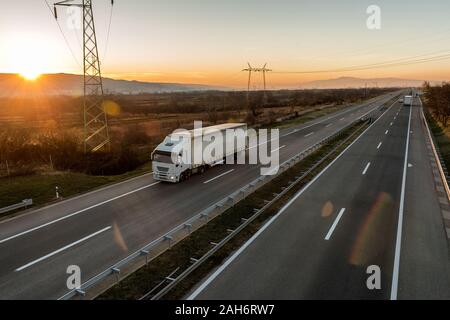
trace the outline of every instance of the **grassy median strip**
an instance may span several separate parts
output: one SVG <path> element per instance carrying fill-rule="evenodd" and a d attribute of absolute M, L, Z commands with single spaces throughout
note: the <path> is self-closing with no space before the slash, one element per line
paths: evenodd
<path fill-rule="evenodd" d="M 429 125 L 431 131 L 434 137 L 435 142 L 447 168 L 450 168 L 450 128 L 446 128 L 436 121 L 434 117 L 427 112 L 424 112 Z"/>
<path fill-rule="evenodd" d="M 297 177 L 301 176 L 332 151 L 332 154 L 283 196 L 227 243 L 216 253 L 180 283 L 163 298 L 168 299 L 178 299 L 182 297 L 214 268 L 221 264 L 231 253 L 241 246 L 271 217 L 299 190 L 338 155 L 358 134 L 368 126 L 368 121 L 358 123 L 344 131 L 340 135 L 264 186 L 196 231 L 150 262 L 99 296 L 97 299 L 140 299 L 156 286 L 166 279 L 174 270 L 180 270 L 172 276 L 175 277 L 192 264 L 192 258 L 197 259 L 201 257 L 211 249 L 214 243 L 218 243 L 228 235 L 230 231 L 236 229 L 246 219 L 250 218 L 254 213 L 254 209 L 263 207 L 267 201 L 271 200 L 293 181 Z"/>

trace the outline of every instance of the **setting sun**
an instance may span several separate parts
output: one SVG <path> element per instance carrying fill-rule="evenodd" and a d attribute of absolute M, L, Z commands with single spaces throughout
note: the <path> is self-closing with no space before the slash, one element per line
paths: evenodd
<path fill-rule="evenodd" d="M 24 72 L 20 72 L 20 76 L 26 80 L 31 81 L 33 81 L 39 78 L 42 75 L 38 72 L 32 71 L 22 71 Z"/>

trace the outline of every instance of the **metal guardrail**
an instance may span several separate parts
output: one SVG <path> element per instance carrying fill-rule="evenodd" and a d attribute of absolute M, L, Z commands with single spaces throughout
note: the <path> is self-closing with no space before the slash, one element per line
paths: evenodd
<path fill-rule="evenodd" d="M 5 207 L 0 209 L 0 214 L 6 213 L 14 210 L 30 206 L 33 204 L 33 200 L 31 199 L 26 199 L 21 202 L 16 204 Z"/>
<path fill-rule="evenodd" d="M 447 168 L 446 167 L 442 157 L 438 149 L 435 145 L 435 142 L 430 130 L 427 119 L 426 118 L 424 114 L 423 107 L 421 109 L 421 114 L 427 130 L 427 133 L 431 143 L 431 145 L 440 174 L 447 196 L 447 197 L 450 202 L 450 189 L 449 185 Z M 419 99 L 419 100 L 421 102 L 421 106 L 422 104 L 421 100 Z"/>
<path fill-rule="evenodd" d="M 218 216 L 258 189 L 278 176 L 308 156 L 358 122 L 362 118 L 358 118 L 336 132 L 323 139 L 306 150 L 295 155 L 280 165 L 277 174 L 273 175 L 261 176 L 248 184 L 207 208 L 183 223 L 143 247 L 139 250 L 126 257 L 112 266 L 83 283 L 80 289 L 74 289 L 59 298 L 59 300 L 65 300 L 74 298 L 76 296 L 85 296 L 87 290 L 112 275 L 116 275 L 116 282 L 120 282 L 121 269 L 129 267 L 128 273 L 136 270 L 168 249 L 174 244 L 180 241 L 193 232 L 204 225 L 210 220 Z M 138 258 L 143 260 L 139 266 L 135 267 L 129 266 L 133 262 L 137 263 Z M 389 103 L 390 100 L 379 107 L 381 107 Z M 378 108 L 376 106 L 371 112 Z"/>

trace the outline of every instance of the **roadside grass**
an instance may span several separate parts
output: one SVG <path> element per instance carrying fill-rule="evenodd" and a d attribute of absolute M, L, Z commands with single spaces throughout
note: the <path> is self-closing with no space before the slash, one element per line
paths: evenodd
<path fill-rule="evenodd" d="M 97 188 L 122 181 L 129 178 L 151 172 L 151 164 L 150 162 L 134 170 L 121 175 L 111 176 L 93 176 L 85 174 L 73 172 L 56 172 L 14 177 L 10 178 L 6 177 L 0 179 L 0 208 L 21 202 L 23 200 L 29 198 L 33 199 L 33 206 L 39 206 L 56 201 L 56 196 L 55 187 L 58 186 L 61 198 L 66 198 L 93 190 Z M 0 218 L 19 214 L 21 210 L 0 215 Z"/>
<path fill-rule="evenodd" d="M 229 229 L 233 230 L 242 224 L 242 219 L 251 218 L 254 208 L 260 208 L 264 206 L 266 200 L 274 199 L 274 193 L 280 193 L 296 176 L 300 176 L 352 134 L 360 132 L 369 125 L 365 122 L 356 124 L 303 160 L 237 204 L 209 222 L 175 245 L 170 249 L 166 251 L 97 297 L 99 300 L 122 299 L 139 299 L 167 277 L 171 273 L 178 268 L 182 271 L 191 265 L 191 258 L 199 258 L 211 249 L 211 242 L 219 242 L 229 234 Z M 197 269 L 166 295 L 164 299 L 179 299 L 184 297 L 197 283 L 218 266 L 233 252 L 241 246 L 271 217 L 276 214 L 287 201 L 337 156 L 351 141 L 344 143 L 325 161 L 299 183 L 276 202 Z"/>
<path fill-rule="evenodd" d="M 431 131 L 432 131 L 433 136 L 447 168 L 450 168 L 450 127 L 445 127 L 440 123 L 432 116 L 427 112 L 425 112 L 426 117 Z"/>

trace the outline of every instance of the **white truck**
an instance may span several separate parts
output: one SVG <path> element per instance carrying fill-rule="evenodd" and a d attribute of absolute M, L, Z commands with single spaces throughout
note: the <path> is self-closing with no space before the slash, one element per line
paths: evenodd
<path fill-rule="evenodd" d="M 413 98 L 413 96 L 411 95 L 406 95 L 408 96 L 404 96 L 403 103 L 404 106 L 412 106 Z"/>
<path fill-rule="evenodd" d="M 247 125 L 244 123 L 228 123 L 219 125 L 177 132 L 168 135 L 156 148 L 152 153 L 152 164 L 153 176 L 155 180 L 170 182 L 175 183 L 188 179 L 192 174 L 199 173 L 203 173 L 207 168 L 224 162 L 227 157 L 234 155 L 240 152 L 245 152 L 248 145 L 247 132 Z M 221 138 L 223 142 L 222 147 L 216 148 L 214 152 L 205 152 L 215 146 L 213 144 L 219 141 L 217 138 Z M 194 154 L 197 154 L 201 153 L 201 158 L 194 159 Z M 238 142 L 238 137 L 245 137 L 244 142 Z M 232 136 L 232 139 L 226 138 Z"/>

